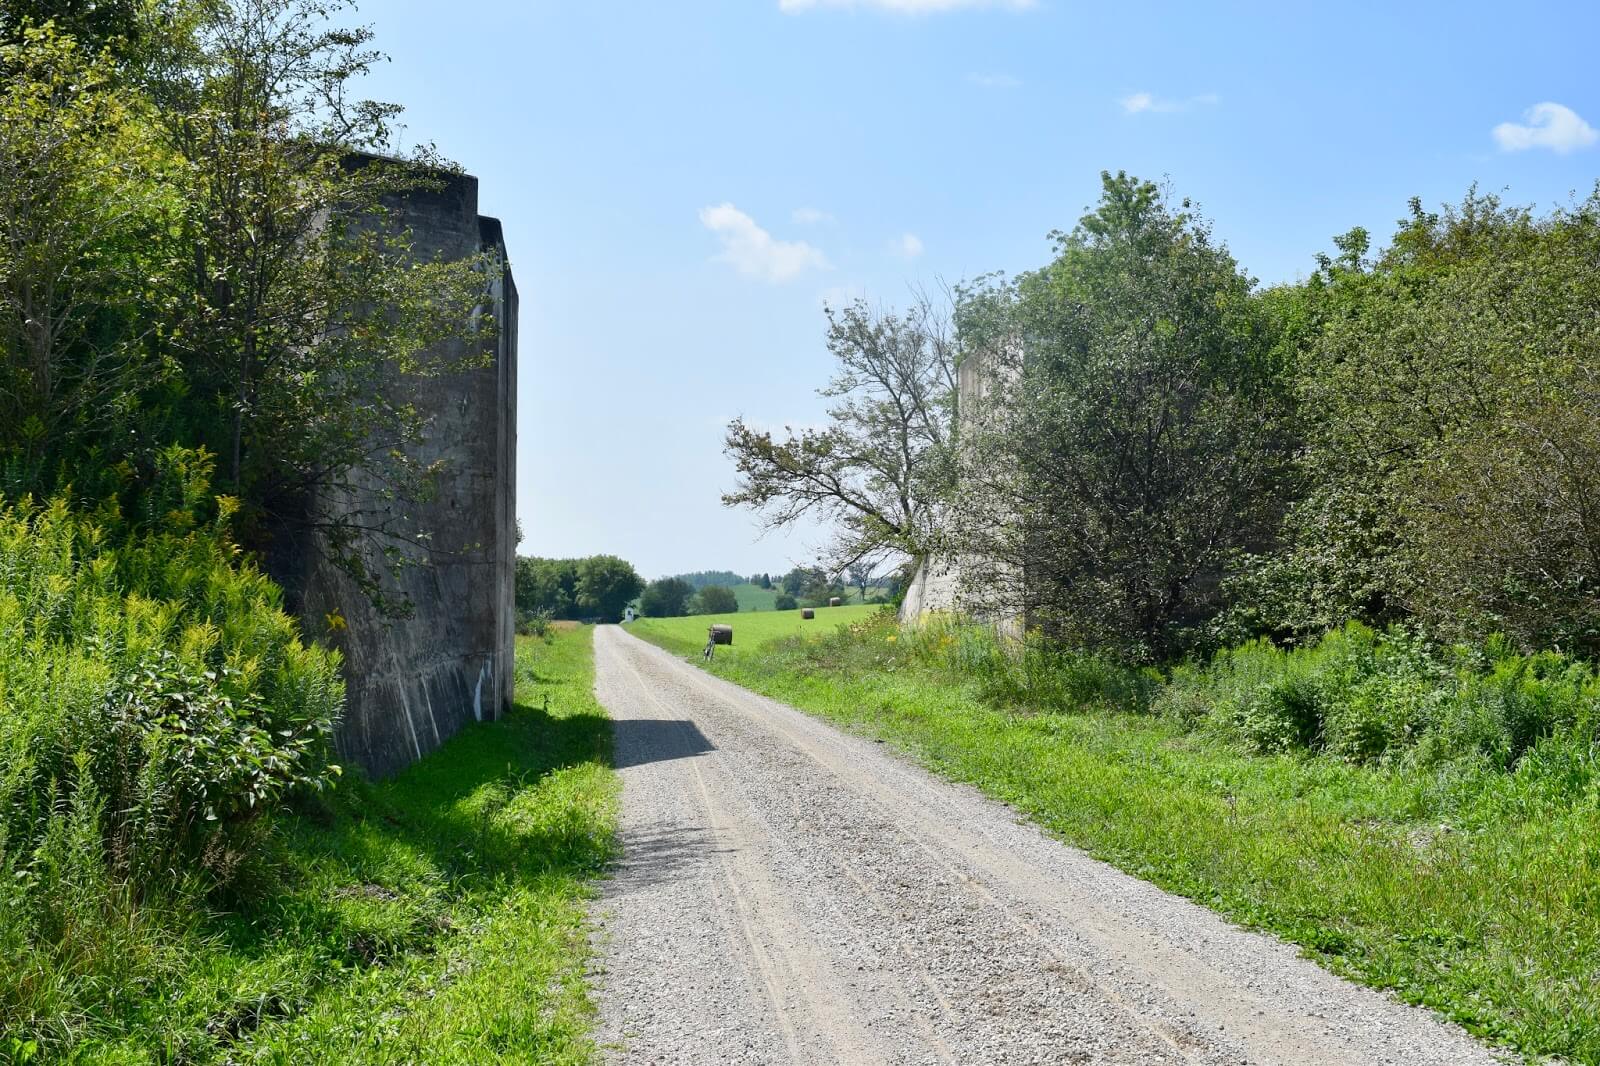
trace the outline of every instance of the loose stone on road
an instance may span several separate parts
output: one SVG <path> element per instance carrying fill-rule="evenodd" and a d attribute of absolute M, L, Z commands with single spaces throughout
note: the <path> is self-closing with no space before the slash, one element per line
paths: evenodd
<path fill-rule="evenodd" d="M 596 691 L 615 722 L 617 765 L 624 780 L 621 861 L 596 902 L 600 1035 L 614 1061 L 633 1063 L 1182 1063 L 1467 1066 L 1498 1061 L 1464 1033 L 1426 1012 L 1334 977 L 1273 938 L 1235 927 L 1214 914 L 1064 846 L 974 790 L 941 781 L 878 747 L 708 674 L 609 625 L 596 630 Z"/>

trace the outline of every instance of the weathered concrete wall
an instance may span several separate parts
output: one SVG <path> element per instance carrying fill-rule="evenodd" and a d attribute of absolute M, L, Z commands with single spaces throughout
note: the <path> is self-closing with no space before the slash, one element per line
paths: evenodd
<path fill-rule="evenodd" d="M 352 497 L 314 499 L 310 505 L 350 508 L 386 525 L 402 540 L 420 544 L 420 562 L 383 581 L 386 593 L 403 597 L 413 606 L 411 617 L 385 618 L 356 584 L 326 557 L 313 533 L 275 548 L 274 568 L 307 629 L 344 653 L 348 706 L 335 740 L 341 757 L 379 776 L 395 772 L 440 745 L 467 723 L 495 719 L 510 708 L 513 693 L 517 316 L 517 290 L 508 268 L 492 286 L 494 330 L 452 345 L 441 354 L 453 357 L 469 353 L 468 344 L 493 353 L 490 366 L 400 384 L 430 423 L 417 458 L 423 464 L 443 460 L 432 497 L 421 504 L 390 500 L 379 482 L 360 483 Z M 417 257 L 457 259 L 488 251 L 507 261 L 499 222 L 477 214 L 477 179 L 453 175 L 439 189 L 416 193 L 391 204 L 393 226 L 410 229 Z"/>
<path fill-rule="evenodd" d="M 985 566 L 976 565 L 984 560 L 948 552 L 921 559 L 903 600 L 898 618 L 903 622 L 915 622 L 927 615 L 952 613 L 982 619 L 996 625 L 1005 634 L 1020 635 L 1024 624 L 1021 611 L 1012 606 L 984 602 L 985 597 L 973 595 L 972 583 L 995 578 L 1007 585 L 1019 583 L 1013 570 L 991 562 Z M 968 449 L 994 427 L 992 405 L 1001 401 L 998 375 L 1003 374 L 998 361 L 980 352 L 969 355 L 957 369 L 957 416 L 962 425 L 962 435 Z"/>

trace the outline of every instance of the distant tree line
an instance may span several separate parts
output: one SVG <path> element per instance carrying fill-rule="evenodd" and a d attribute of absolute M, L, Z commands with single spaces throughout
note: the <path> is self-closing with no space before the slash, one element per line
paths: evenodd
<path fill-rule="evenodd" d="M 1384 250 L 1359 228 L 1341 235 L 1305 281 L 1259 288 L 1189 202 L 1127 174 L 1105 175 L 1100 203 L 1069 232 L 1056 233 L 1053 260 L 1016 278 L 986 277 L 954 290 L 947 320 L 873 312 L 861 305 L 830 318 L 829 341 L 842 369 L 826 394 L 840 398 L 830 428 L 778 441 L 734 423 L 726 441 L 742 477 L 729 502 L 761 508 L 775 525 L 818 514 L 840 520 L 842 556 L 959 559 L 965 608 L 1019 616 L 1054 640 L 1136 662 L 1159 662 L 1259 635 L 1284 643 L 1304 642 L 1348 620 L 1408 627 L 1440 641 L 1477 640 L 1498 632 L 1520 647 L 1600 655 L 1600 256 L 1600 192 L 1542 215 L 1476 192 L 1435 213 L 1414 200 Z M 961 411 L 946 363 L 972 362 L 980 386 Z"/>
<path fill-rule="evenodd" d="M 737 587 L 747 586 L 774 591 L 773 609 L 792 610 L 800 606 L 824 606 L 834 597 L 843 598 L 847 592 L 843 579 L 819 567 L 797 567 L 775 578 L 766 571 L 743 578 L 731 571 L 708 570 L 665 577 L 647 583 L 639 600 L 639 611 L 649 617 L 671 617 L 688 615 L 733 613 L 739 610 Z M 861 602 L 887 602 L 898 592 L 898 576 L 879 576 L 869 566 L 859 565 L 848 569 L 850 586 L 859 590 Z"/>
<path fill-rule="evenodd" d="M 696 590 L 709 586 L 731 587 L 745 583 L 759 583 L 753 579 L 748 579 L 731 571 L 706 570 L 675 575 L 676 578 L 683 581 Z"/>
<path fill-rule="evenodd" d="M 616 556 L 604 554 L 574 559 L 519 557 L 516 562 L 515 583 L 516 608 L 520 616 L 553 619 L 612 622 L 621 620 L 627 607 L 645 588 L 644 582 L 632 565 Z"/>

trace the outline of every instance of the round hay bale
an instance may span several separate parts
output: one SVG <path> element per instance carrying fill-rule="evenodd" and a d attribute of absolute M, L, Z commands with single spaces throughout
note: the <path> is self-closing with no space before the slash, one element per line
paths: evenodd
<path fill-rule="evenodd" d="M 801 616 L 803 620 L 807 620 L 814 619 L 815 615 L 814 609 L 810 608 L 804 608 L 801 612 Z"/>
<path fill-rule="evenodd" d="M 831 597 L 829 601 L 829 607 L 837 607 L 841 605 L 842 601 L 841 597 Z"/>
<path fill-rule="evenodd" d="M 733 630 L 731 625 L 725 624 L 715 624 L 710 627 L 709 634 L 712 645 L 731 645 L 733 641 Z"/>

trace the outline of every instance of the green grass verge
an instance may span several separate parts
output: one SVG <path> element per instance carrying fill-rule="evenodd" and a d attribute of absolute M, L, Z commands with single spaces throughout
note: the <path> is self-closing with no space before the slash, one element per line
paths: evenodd
<path fill-rule="evenodd" d="M 777 587 L 764 589 L 757 585 L 748 582 L 731 586 L 738 603 L 740 613 L 748 613 L 772 611 L 777 596 L 783 591 Z M 860 605 L 862 601 L 860 590 L 855 587 L 846 587 L 843 598 L 845 605 Z M 869 591 L 874 595 L 882 593 L 882 589 L 873 588 Z"/>
<path fill-rule="evenodd" d="M 969 783 L 1013 806 L 1065 841 L 1144 879 L 1295 943 L 1328 968 L 1438 1010 L 1480 1036 L 1530 1055 L 1561 1055 L 1574 1062 L 1600 1063 L 1600 778 L 1590 765 L 1587 787 L 1553 791 L 1541 785 L 1536 763 L 1526 773 L 1472 772 L 1456 767 L 1430 774 L 1352 765 L 1323 756 L 1261 756 L 1155 716 L 1103 713 L 1025 713 L 985 703 L 974 684 L 862 644 L 889 641 L 894 629 L 864 626 L 856 637 L 760 642 L 753 630 L 735 655 L 719 652 L 711 671 L 866 736 L 882 739 L 948 778 Z M 632 630 L 676 653 L 693 655 L 703 638 L 665 619 Z"/>
<path fill-rule="evenodd" d="M 731 624 L 734 630 L 734 645 L 717 648 L 718 658 L 736 660 L 759 654 L 762 646 L 773 640 L 810 633 L 828 633 L 843 625 L 859 621 L 879 611 L 877 606 L 852 605 L 848 606 L 815 608 L 815 619 L 804 620 L 800 610 L 751 612 L 722 615 L 699 615 L 671 618 L 646 618 L 637 620 L 625 627 L 631 632 L 680 654 L 699 653 L 704 647 L 709 626 L 718 623 Z"/>
<path fill-rule="evenodd" d="M 611 729 L 593 694 L 592 628 L 577 628 L 518 641 L 517 709 L 503 721 L 471 727 L 392 781 L 341 785 L 327 806 L 284 820 L 279 853 L 260 865 L 267 880 L 226 913 L 201 916 L 164 948 L 171 965 L 122 998 L 120 1015 L 86 1026 L 89 1036 L 60 1051 L 62 1060 L 83 1063 L 578 1063 L 592 1060 L 592 1011 L 585 984 L 587 887 L 613 853 L 618 784 L 609 762 Z"/>

